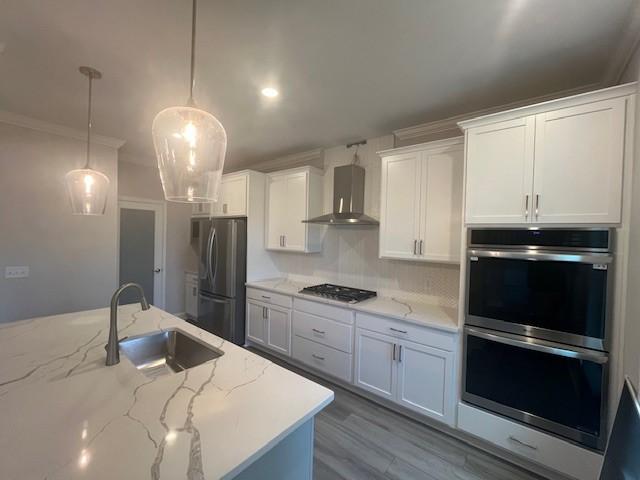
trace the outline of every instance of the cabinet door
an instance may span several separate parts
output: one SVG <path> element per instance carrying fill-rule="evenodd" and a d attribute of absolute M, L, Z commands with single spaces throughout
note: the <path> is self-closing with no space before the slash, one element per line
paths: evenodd
<path fill-rule="evenodd" d="M 541 223 L 619 223 L 621 218 L 622 184 L 625 131 L 625 99 L 618 98 L 536 115 L 536 144 L 534 179 L 534 221 Z"/>
<path fill-rule="evenodd" d="M 253 342 L 261 344 L 266 344 L 267 336 L 267 314 L 266 316 L 267 307 L 259 303 L 249 301 L 247 302 L 246 323 L 246 337 Z"/>
<path fill-rule="evenodd" d="M 266 229 L 267 227 L 267 248 L 278 249 L 282 249 L 282 237 L 285 231 L 287 213 L 287 180 L 286 176 L 280 176 L 269 179 L 268 188 L 268 199 Z"/>
<path fill-rule="evenodd" d="M 221 213 L 225 216 L 243 216 L 247 215 L 247 177 L 243 175 L 241 176 L 237 176 L 226 179 L 223 178 L 221 186 L 221 200 L 217 203 L 221 204 Z"/>
<path fill-rule="evenodd" d="M 453 353 L 406 341 L 400 344 L 398 348 L 398 385 L 396 401 L 406 407 L 425 415 L 450 423 L 453 415 L 452 380 L 453 366 L 452 368 Z"/>
<path fill-rule="evenodd" d="M 393 337 L 357 328 L 356 333 L 355 385 L 383 397 L 393 400 L 396 380 L 396 363 L 393 359 L 396 349 Z"/>
<path fill-rule="evenodd" d="M 421 152 L 415 152 L 391 156 L 384 159 L 382 167 L 381 200 L 380 257 L 401 258 L 408 258 L 415 259 L 417 251 L 417 242 L 419 238 Z"/>
<path fill-rule="evenodd" d="M 285 237 L 284 241 L 286 250 L 305 251 L 307 225 L 301 222 L 306 219 L 307 199 L 307 173 L 300 173 L 298 174 L 293 174 L 287 177 L 286 210 L 283 210 L 285 224 L 284 233 Z"/>
<path fill-rule="evenodd" d="M 419 255 L 422 259 L 446 262 L 459 262 L 460 252 L 462 211 L 463 151 L 460 147 L 454 151 L 431 154 L 425 151 L 422 169 L 422 179 L 420 233 Z"/>
<path fill-rule="evenodd" d="M 480 127 L 472 128 L 467 131 L 465 220 L 467 224 L 496 224 L 525 223 L 530 221 L 532 185 L 533 179 L 533 165 L 535 122 L 533 116 L 502 122 Z"/>
<path fill-rule="evenodd" d="M 286 309 L 281 309 L 271 306 L 267 308 L 267 323 L 268 327 L 267 336 L 267 346 L 279 353 L 290 356 L 291 350 L 291 311 Z"/>

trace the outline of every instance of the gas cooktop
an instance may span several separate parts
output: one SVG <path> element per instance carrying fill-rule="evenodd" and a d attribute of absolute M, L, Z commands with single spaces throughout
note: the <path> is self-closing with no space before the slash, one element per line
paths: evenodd
<path fill-rule="evenodd" d="M 376 292 L 372 291 L 352 288 L 327 283 L 303 288 L 299 293 L 313 295 L 352 304 L 377 296 Z"/>

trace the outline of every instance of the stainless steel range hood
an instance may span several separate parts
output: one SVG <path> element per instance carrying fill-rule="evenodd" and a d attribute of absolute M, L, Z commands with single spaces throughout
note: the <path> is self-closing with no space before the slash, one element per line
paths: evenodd
<path fill-rule="evenodd" d="M 364 190 L 365 172 L 364 168 L 354 164 L 334 168 L 334 179 L 333 212 L 331 213 L 303 221 L 305 223 L 331 225 L 379 225 L 378 220 L 364 214 Z"/>

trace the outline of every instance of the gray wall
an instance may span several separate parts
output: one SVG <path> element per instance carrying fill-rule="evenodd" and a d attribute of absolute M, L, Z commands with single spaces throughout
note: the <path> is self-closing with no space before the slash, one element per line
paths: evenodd
<path fill-rule="evenodd" d="M 111 180 L 108 204 L 105 216 L 72 216 L 63 178 L 68 170 L 83 166 L 86 146 L 83 141 L 21 127 L 0 123 L 0 322 L 102 307 L 106 306 L 117 283 L 116 275 L 117 227 L 116 218 L 117 178 L 117 150 L 113 148 L 97 145 L 93 147 L 93 167 L 105 173 Z M 7 280 L 3 277 L 5 266 L 30 266 L 29 278 Z"/>
<path fill-rule="evenodd" d="M 640 252 L 638 248 L 640 244 L 640 98 L 636 98 L 634 161 L 632 185 L 631 215 L 628 266 L 628 281 L 624 336 L 623 369 L 637 387 L 640 385 Z M 631 60 L 622 78 L 622 83 L 640 80 L 640 48 L 638 48 Z"/>
<path fill-rule="evenodd" d="M 166 202 L 167 212 L 165 308 L 168 312 L 175 313 L 184 312 L 184 271 L 197 271 L 197 257 L 191 246 L 189 237 L 190 229 L 191 205 L 170 202 Z M 134 197 L 157 200 L 163 200 L 164 196 L 157 167 L 149 167 L 135 163 L 135 157 L 121 153 L 119 157 L 118 182 L 120 196 Z"/>

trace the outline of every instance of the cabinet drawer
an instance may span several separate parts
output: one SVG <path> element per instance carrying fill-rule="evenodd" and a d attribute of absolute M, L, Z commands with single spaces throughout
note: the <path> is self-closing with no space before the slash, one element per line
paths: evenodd
<path fill-rule="evenodd" d="M 454 351 L 456 344 L 455 334 L 418 326 L 405 322 L 358 312 L 356 314 L 356 323 L 357 327 L 412 341 L 418 343 L 447 351 Z"/>
<path fill-rule="evenodd" d="M 339 351 L 327 346 L 308 340 L 296 335 L 293 339 L 293 358 L 316 369 L 343 380 L 347 382 L 351 382 L 352 376 L 352 355 Z"/>
<path fill-rule="evenodd" d="M 353 316 L 353 311 L 330 305 L 325 303 L 306 300 L 298 298 L 294 298 L 293 303 L 295 310 L 308 313 L 351 325 L 354 323 Z"/>
<path fill-rule="evenodd" d="M 352 353 L 353 335 L 353 326 L 344 324 L 330 319 L 307 313 L 294 310 L 293 315 L 293 326 L 294 334 L 337 349 L 347 353 Z M 294 300 L 294 307 L 298 304 Z"/>
<path fill-rule="evenodd" d="M 261 301 L 265 303 L 272 304 L 287 308 L 292 308 L 292 297 L 268 291 L 252 288 L 247 288 L 246 294 L 248 298 Z"/>
<path fill-rule="evenodd" d="M 603 456 L 581 448 L 555 437 L 524 426 L 465 404 L 460 403 L 458 407 L 458 427 L 463 430 L 475 436 L 479 437 L 507 450 L 552 469 L 581 480 L 594 480 L 598 478 Z"/>

